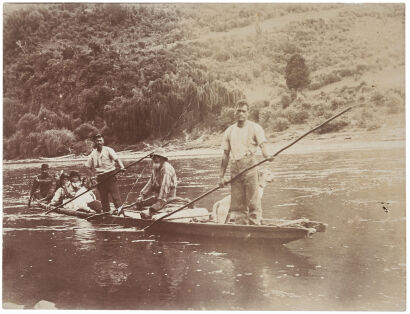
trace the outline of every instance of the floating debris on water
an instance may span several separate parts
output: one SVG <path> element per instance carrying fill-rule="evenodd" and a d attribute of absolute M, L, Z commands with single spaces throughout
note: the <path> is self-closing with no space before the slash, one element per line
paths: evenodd
<path fill-rule="evenodd" d="M 287 297 L 293 298 L 297 298 L 301 297 L 297 295 L 296 294 L 279 290 L 270 290 L 270 291 L 264 294 L 264 296 L 268 297 L 270 296 Z"/>
<path fill-rule="evenodd" d="M 226 253 L 218 252 L 212 251 L 214 252 L 209 252 L 204 254 L 215 256 L 220 256 L 228 254 Z"/>
<path fill-rule="evenodd" d="M 155 240 L 143 239 L 139 240 L 134 240 L 130 241 L 135 243 L 138 242 L 155 242 Z"/>
<path fill-rule="evenodd" d="M 214 271 L 207 272 L 210 274 L 214 274 L 221 273 L 224 271 L 220 270 L 216 270 Z"/>

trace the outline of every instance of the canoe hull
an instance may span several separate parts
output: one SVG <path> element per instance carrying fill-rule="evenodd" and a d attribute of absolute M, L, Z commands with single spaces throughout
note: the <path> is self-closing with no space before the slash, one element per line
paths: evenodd
<path fill-rule="evenodd" d="M 220 240 L 231 240 L 245 242 L 260 242 L 274 244 L 283 244 L 300 239 L 308 238 L 318 231 L 323 231 L 314 228 L 294 226 L 278 227 L 280 226 L 260 226 L 224 224 L 218 224 L 207 222 L 180 222 L 161 220 L 148 229 L 147 233 L 151 234 L 166 235 L 166 236 L 173 235 L 188 239 L 197 238 L 208 238 Z M 133 227 L 141 229 L 151 224 L 154 221 L 150 219 L 143 219 L 105 215 L 97 215 L 90 221 L 98 223 L 121 225 L 125 227 Z M 66 209 L 58 209 L 56 213 L 87 219 L 91 214 Z"/>
<path fill-rule="evenodd" d="M 146 233 L 164 235 L 176 235 L 189 238 L 193 237 L 197 237 L 219 239 L 226 239 L 242 241 L 267 241 L 282 244 L 301 239 L 310 237 L 317 230 L 310 228 L 286 227 L 262 226 L 249 226 L 207 223 L 189 223 L 181 222 L 159 221 L 146 231 Z M 94 217 L 93 221 L 106 224 L 112 224 L 121 225 L 127 227 L 134 227 L 141 229 L 151 224 L 153 221 L 149 219 L 140 219 L 128 217 L 122 217 L 107 215 Z M 69 210 L 60 210 L 59 213 L 78 216 L 76 217 L 87 218 L 89 214 L 73 212 Z"/>

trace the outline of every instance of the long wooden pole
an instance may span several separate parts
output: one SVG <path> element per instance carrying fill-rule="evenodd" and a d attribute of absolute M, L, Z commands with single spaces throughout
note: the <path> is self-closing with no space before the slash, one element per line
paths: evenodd
<path fill-rule="evenodd" d="M 326 124 L 347 112 L 353 108 L 351 107 L 346 109 L 330 118 L 318 126 L 305 133 L 289 144 L 278 151 L 272 156 L 261 161 L 243 170 L 234 177 L 224 183 L 229 184 L 233 182 L 246 172 L 250 170 L 259 166 L 275 157 L 285 150 L 289 148 L 309 134 L 324 126 Z M 190 202 L 170 213 L 159 218 L 146 227 L 141 230 L 145 231 L 150 228 L 156 223 L 182 210 L 210 194 L 221 188 L 221 186 L 217 186 L 212 189 L 199 196 Z"/>
<path fill-rule="evenodd" d="M 114 172 L 107 177 L 102 181 L 93 186 L 82 193 L 78 195 L 64 203 L 57 206 L 44 213 L 48 214 L 55 211 L 60 208 L 63 207 L 68 204 L 74 200 L 87 193 L 96 187 L 106 182 L 111 178 L 120 172 L 152 156 L 154 152 L 151 152 L 138 160 L 129 164 L 122 169 L 119 169 Z M 189 104 L 182 113 L 179 117 L 174 124 L 174 126 L 170 131 L 163 139 L 164 140 L 171 136 L 171 134 L 175 131 L 175 127 L 182 117 L 187 111 L 188 109 L 191 105 L 191 103 L 189 103 Z M 165 147 L 171 142 L 169 141 L 164 144 L 159 147 Z"/>
<path fill-rule="evenodd" d="M 106 182 L 111 178 L 120 172 L 134 165 L 151 156 L 152 154 L 153 153 L 149 153 L 138 160 L 129 164 L 122 169 L 119 169 L 115 171 L 100 182 L 94 185 L 85 191 L 71 199 L 66 202 L 55 207 L 44 213 L 48 214 L 64 206 L 78 198 L 83 195 L 87 193 L 91 190 L 100 185 Z"/>

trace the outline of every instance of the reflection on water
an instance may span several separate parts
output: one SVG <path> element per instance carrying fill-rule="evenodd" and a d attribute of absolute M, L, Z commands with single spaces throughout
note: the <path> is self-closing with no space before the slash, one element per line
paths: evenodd
<path fill-rule="evenodd" d="M 230 310 L 234 309 L 255 310 L 399 310 L 405 307 L 405 199 L 404 150 L 394 151 L 327 153 L 291 156 L 286 155 L 267 165 L 275 174 L 275 181 L 266 187 L 262 203 L 266 219 L 276 217 L 294 219 L 304 217 L 328 223 L 330 227 L 325 233 L 314 235 L 313 239 L 300 240 L 284 246 L 274 247 L 221 242 L 217 239 L 201 242 L 182 240 L 176 237 L 165 237 L 142 235 L 122 226 L 99 225 L 75 218 L 56 214 L 44 215 L 35 208 L 28 210 L 22 195 L 28 196 L 28 180 L 35 172 L 34 168 L 4 168 L 3 255 L 3 301 L 31 307 L 41 299 L 55 303 L 58 308 L 75 309 L 185 309 Z M 214 186 L 218 179 L 219 158 L 210 160 L 192 159 L 173 161 L 179 175 L 180 196 L 193 198 Z M 123 198 L 145 165 L 140 165 L 119 178 Z M 210 207 L 230 191 L 225 188 L 198 202 L 197 206 Z M 149 175 L 146 171 L 133 191 L 138 192 L 145 183 Z M 133 202 L 139 193 L 131 193 L 127 202 Z"/>

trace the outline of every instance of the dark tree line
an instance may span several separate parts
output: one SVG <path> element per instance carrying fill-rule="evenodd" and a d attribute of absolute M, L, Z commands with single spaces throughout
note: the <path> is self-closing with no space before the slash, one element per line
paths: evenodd
<path fill-rule="evenodd" d="M 215 79 L 203 65 L 198 64 L 182 45 L 176 45 L 171 48 L 161 47 L 163 41 L 178 41 L 184 35 L 179 23 L 182 15 L 171 5 L 79 4 L 40 5 L 18 10 L 6 15 L 4 25 L 4 109 L 3 122 L 5 158 L 13 158 L 43 156 L 54 156 L 71 152 L 82 153 L 87 151 L 86 141 L 93 132 L 103 132 L 113 144 L 134 144 L 147 139 L 160 138 L 170 130 L 183 112 L 187 113 L 176 128 L 188 129 L 205 121 L 208 116 L 218 114 L 224 106 L 232 106 L 241 95 L 238 91 L 228 89 L 223 83 Z"/>

